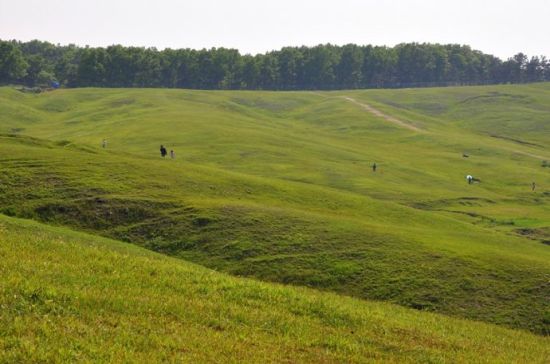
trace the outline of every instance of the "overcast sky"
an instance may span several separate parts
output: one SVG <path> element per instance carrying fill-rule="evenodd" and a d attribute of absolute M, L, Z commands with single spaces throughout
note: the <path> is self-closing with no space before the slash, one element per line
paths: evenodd
<path fill-rule="evenodd" d="M 245 53 L 261 53 L 286 46 L 314 45 L 324 43 L 343 45 L 347 43 L 385 45 L 391 46 L 403 42 L 430 42 L 467 44 L 484 52 L 507 58 L 520 51 L 533 55 L 550 55 L 550 0 L 334 0 L 229 0 L 152 0 L 0 0 L 0 39 L 15 39 L 25 41 L 33 39 L 47 40 L 53 43 L 104 46 L 115 44 L 179 48 L 207 48 L 224 46 L 238 49 Z"/>

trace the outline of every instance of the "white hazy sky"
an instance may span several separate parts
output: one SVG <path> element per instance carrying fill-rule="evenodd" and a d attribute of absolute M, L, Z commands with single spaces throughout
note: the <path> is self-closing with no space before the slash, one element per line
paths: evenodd
<path fill-rule="evenodd" d="M 348 43 L 384 45 L 392 46 L 402 42 L 430 42 L 467 44 L 477 49 L 506 59 L 521 50 L 529 55 L 550 55 L 550 0 L 339 0 L 335 1 L 321 0 L 234 0 L 230 1 L 212 0 L 154 0 L 0 0 L 0 39 L 45 40 L 55 43 L 100 46 L 115 44 L 179 48 L 207 48 L 224 46 L 238 49 L 245 53 L 261 53 L 286 46 L 314 45 L 322 43 L 344 44 Z"/>

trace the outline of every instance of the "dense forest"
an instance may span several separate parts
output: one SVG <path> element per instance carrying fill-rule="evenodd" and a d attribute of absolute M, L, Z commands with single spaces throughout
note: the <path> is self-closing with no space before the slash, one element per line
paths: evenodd
<path fill-rule="evenodd" d="M 126 47 L 115 45 L 104 48 L 81 47 L 73 45 L 63 46 L 35 40 L 30 42 L 0 41 L 0 84 L 22 84 L 30 87 L 50 85 L 55 82 L 64 87 L 152 87 L 202 89 L 248 89 L 291 90 L 382 88 L 511 83 L 550 81 L 550 62 L 543 56 L 526 57 L 522 52 L 506 60 L 460 45 L 421 44 L 417 43 L 400 44 L 394 47 L 347 45 L 343 46 L 323 45 L 312 47 L 287 47 L 280 50 L 258 55 L 242 55 L 235 49 L 217 48 L 197 50 L 189 49 L 166 49 L 161 51 L 154 48 Z"/>

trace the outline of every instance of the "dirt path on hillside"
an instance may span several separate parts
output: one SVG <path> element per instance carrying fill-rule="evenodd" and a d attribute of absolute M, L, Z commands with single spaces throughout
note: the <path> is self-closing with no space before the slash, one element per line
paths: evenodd
<path fill-rule="evenodd" d="M 361 107 L 372 114 L 397 125 L 408 129 L 414 131 L 420 132 L 422 130 L 410 124 L 391 116 L 386 114 L 379 110 L 367 104 L 362 103 L 350 97 L 342 96 L 342 98 L 357 105 Z"/>

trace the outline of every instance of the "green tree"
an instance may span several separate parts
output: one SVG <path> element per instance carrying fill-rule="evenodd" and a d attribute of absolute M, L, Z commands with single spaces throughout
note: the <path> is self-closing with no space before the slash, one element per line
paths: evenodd
<path fill-rule="evenodd" d="M 44 74 L 51 74 L 53 77 L 53 67 L 50 66 L 44 57 L 40 54 L 33 54 L 26 57 L 26 61 L 28 65 L 27 69 L 27 73 L 25 77 L 23 77 L 22 81 L 29 86 L 44 85 Z M 42 77 L 39 76 L 42 74 Z"/>
<path fill-rule="evenodd" d="M 398 81 L 397 74 L 397 64 L 398 56 L 395 48 L 382 47 L 378 46 L 376 47 L 368 46 L 363 49 L 364 56 L 364 60 L 362 68 L 362 72 L 363 80 L 361 86 L 374 88 L 389 87 L 395 85 Z"/>
<path fill-rule="evenodd" d="M 28 42 L 0 41 L 0 83 L 23 83 L 29 85 L 42 84 L 57 78 L 66 87 L 92 86 L 103 87 L 169 87 L 203 89 L 263 89 L 288 90 L 420 86 L 481 83 L 530 82 L 550 80 L 550 65 L 545 57 L 527 57 L 523 52 L 505 61 L 463 45 L 447 44 L 408 43 L 390 47 L 346 45 L 341 47 L 328 44 L 311 47 L 286 47 L 280 50 L 258 55 L 242 55 L 235 49 L 217 48 L 197 50 L 189 49 L 168 49 L 160 51 L 154 48 L 126 47 L 116 45 L 105 48 L 81 48 L 73 45 L 63 46 L 35 40 Z"/>
<path fill-rule="evenodd" d="M 247 89 L 257 89 L 259 85 L 260 71 L 260 65 L 257 60 L 257 58 L 250 55 L 244 55 L 242 61 L 242 66 L 239 79 L 240 77 L 241 83 L 240 88 Z"/>
<path fill-rule="evenodd" d="M 279 82 L 278 63 L 277 57 L 273 54 L 268 54 L 264 55 L 257 55 L 260 67 L 260 71 L 259 86 L 262 89 L 276 89 Z"/>
<path fill-rule="evenodd" d="M 334 87 L 335 79 L 334 67 L 336 63 L 336 57 L 333 51 L 333 46 L 329 45 L 321 45 L 311 48 L 306 48 L 304 60 L 305 88 L 308 89 L 329 89 Z"/>
<path fill-rule="evenodd" d="M 106 82 L 107 72 L 106 66 L 108 65 L 108 54 L 103 48 L 85 48 L 81 55 L 78 68 L 77 79 L 78 86 L 104 86 Z"/>
<path fill-rule="evenodd" d="M 293 47 L 284 47 L 281 51 L 272 53 L 277 58 L 278 72 L 278 89 L 287 90 L 294 90 L 302 88 L 303 61 L 304 61 L 302 52 L 298 49 Z"/>
<path fill-rule="evenodd" d="M 0 83 L 12 83 L 26 76 L 28 65 L 25 60 L 21 51 L 16 45 L 10 42 L 0 41 Z"/>
<path fill-rule="evenodd" d="M 534 55 L 525 65 L 525 81 L 530 82 L 534 82 L 543 79 L 544 73 L 544 66 L 540 58 Z"/>
<path fill-rule="evenodd" d="M 362 68 L 364 59 L 364 55 L 360 48 L 353 44 L 348 44 L 342 48 L 339 62 L 336 67 L 336 74 L 338 86 L 342 88 L 354 89 L 359 87 L 362 77 Z"/>

